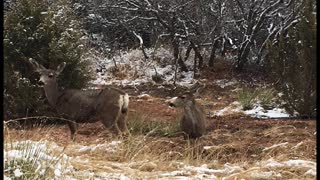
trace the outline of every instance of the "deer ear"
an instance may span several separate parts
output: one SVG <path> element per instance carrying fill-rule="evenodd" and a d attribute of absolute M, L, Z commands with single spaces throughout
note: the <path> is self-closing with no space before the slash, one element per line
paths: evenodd
<path fill-rule="evenodd" d="M 64 62 L 62 63 L 58 66 L 56 72 L 58 76 L 64 69 L 66 65 L 66 63 Z"/>
<path fill-rule="evenodd" d="M 29 61 L 33 68 L 36 72 L 39 72 L 46 69 L 46 68 L 39 64 L 34 60 L 31 58 L 30 57 Z"/>
<path fill-rule="evenodd" d="M 203 85 L 199 85 L 201 86 L 197 88 L 194 94 L 195 97 L 199 97 L 200 95 L 199 91 L 203 90 L 206 86 L 204 83 Z"/>

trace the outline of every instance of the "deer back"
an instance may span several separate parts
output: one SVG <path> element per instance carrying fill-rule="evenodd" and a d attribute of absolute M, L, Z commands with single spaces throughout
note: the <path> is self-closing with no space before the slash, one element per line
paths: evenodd
<path fill-rule="evenodd" d="M 62 91 L 56 102 L 55 108 L 60 115 L 66 116 L 74 119 L 78 121 L 90 119 L 94 120 L 98 120 L 97 118 L 105 116 L 109 113 L 117 113 L 123 105 L 123 97 L 127 94 L 120 90 L 113 88 L 108 88 L 104 89 L 95 89 L 83 91 L 81 90 L 68 90 Z"/>

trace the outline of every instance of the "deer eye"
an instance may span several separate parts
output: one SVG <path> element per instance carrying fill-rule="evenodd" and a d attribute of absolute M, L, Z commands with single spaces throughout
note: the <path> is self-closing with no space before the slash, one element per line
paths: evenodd
<path fill-rule="evenodd" d="M 53 77 L 53 73 L 51 73 L 47 76 L 50 78 L 52 78 Z"/>
<path fill-rule="evenodd" d="M 182 99 L 185 99 L 187 97 L 184 95 L 179 97 Z"/>

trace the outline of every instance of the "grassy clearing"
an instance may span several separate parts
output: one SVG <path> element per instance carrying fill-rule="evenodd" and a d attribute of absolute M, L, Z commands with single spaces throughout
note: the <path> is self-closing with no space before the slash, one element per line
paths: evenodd
<path fill-rule="evenodd" d="M 185 167 L 199 167 L 205 164 L 207 168 L 218 170 L 228 170 L 228 166 L 239 166 L 235 172 L 229 173 L 225 171 L 213 174 L 219 178 L 226 177 L 232 178 L 259 179 L 260 174 L 273 178 L 280 174 L 283 179 L 293 178 L 304 179 L 314 179 L 314 176 L 307 173 L 310 169 L 307 165 L 303 167 L 285 165 L 289 160 L 305 160 L 315 162 L 315 129 L 306 122 L 281 124 L 284 122 L 269 121 L 276 124 L 276 126 L 258 121 L 245 122 L 241 121 L 219 120 L 220 126 L 211 130 L 204 136 L 197 140 L 184 140 L 182 136 L 174 133 L 179 130 L 178 126 L 172 126 L 167 122 L 155 123 L 146 115 L 132 113 L 129 126 L 132 135 L 128 137 L 115 137 L 107 136 L 98 141 L 98 137 L 93 134 L 79 134 L 77 142 L 69 144 L 63 152 L 61 147 L 57 148 L 53 145 L 49 146 L 59 150 L 54 152 L 49 148 L 36 150 L 42 153 L 55 157 L 57 161 L 48 160 L 40 167 L 62 167 L 69 164 L 59 154 L 64 153 L 70 157 L 75 157 L 70 162 L 76 170 L 76 175 L 70 175 L 85 180 L 91 172 L 97 173 L 102 172 L 117 172 L 123 169 L 123 172 L 128 172 L 125 168 L 131 167 L 131 172 L 135 171 L 153 174 L 164 172 L 179 171 Z M 11 130 L 5 129 L 6 151 L 28 149 L 30 155 L 30 149 L 38 147 L 20 139 L 21 144 L 19 146 L 9 145 L 16 142 L 16 138 L 24 136 L 23 140 L 36 140 L 40 142 L 53 136 L 55 140 L 59 140 L 62 131 L 66 134 L 67 128 L 60 128 L 54 127 L 49 131 L 47 126 L 39 129 L 29 130 Z M 37 167 L 32 165 L 36 163 L 32 158 L 23 162 L 17 158 L 15 163 L 8 161 L 5 167 L 5 176 L 15 177 L 14 171 L 19 168 L 26 178 L 33 179 L 41 176 L 35 174 Z M 282 163 L 283 167 L 266 167 L 270 159 Z M 81 128 L 91 131 L 97 128 L 97 124 L 88 124 Z M 47 168 L 46 176 L 54 178 L 56 175 L 53 169 Z M 39 155 L 32 155 L 37 159 L 41 159 Z M 78 151 L 84 148 L 88 148 L 89 144 L 89 150 Z M 114 142 L 119 142 L 116 146 L 111 146 Z M 208 121 L 212 123 L 218 123 L 213 120 Z M 170 127 L 170 131 L 163 127 Z M 197 170 L 192 170 L 193 174 Z M 86 137 L 85 141 L 81 141 Z"/>

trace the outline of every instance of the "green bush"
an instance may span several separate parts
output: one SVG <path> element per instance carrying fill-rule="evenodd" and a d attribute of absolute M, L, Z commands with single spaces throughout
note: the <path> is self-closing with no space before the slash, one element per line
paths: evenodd
<path fill-rule="evenodd" d="M 292 114 L 296 112 L 303 117 L 314 117 L 316 113 L 316 41 L 317 37 L 316 36 L 315 1 L 310 1 L 303 1 L 303 7 L 301 13 L 301 19 L 297 25 L 290 28 L 287 34 L 280 36 L 279 40 L 277 44 L 269 44 L 268 48 L 270 53 L 269 55 L 270 59 L 271 71 L 276 82 L 274 87 L 285 95 L 281 96 L 286 103 L 285 107 L 288 112 Z"/>
<path fill-rule="evenodd" d="M 34 85 L 38 76 L 33 70 L 28 61 L 31 57 L 47 68 L 54 68 L 62 62 L 66 62 L 67 65 L 59 80 L 60 85 L 67 88 L 82 88 L 93 78 L 89 68 L 89 62 L 84 60 L 88 51 L 86 45 L 86 37 L 81 29 L 81 24 L 74 14 L 66 0 L 51 1 L 35 0 L 17 0 L 11 4 L 11 10 L 6 12 L 4 19 L 4 91 L 4 111 L 8 118 L 19 116 L 26 116 L 29 109 L 35 109 L 34 114 L 44 113 L 40 110 L 45 104 L 39 98 L 43 92 L 40 88 Z M 28 114 L 33 116 L 33 113 Z"/>

